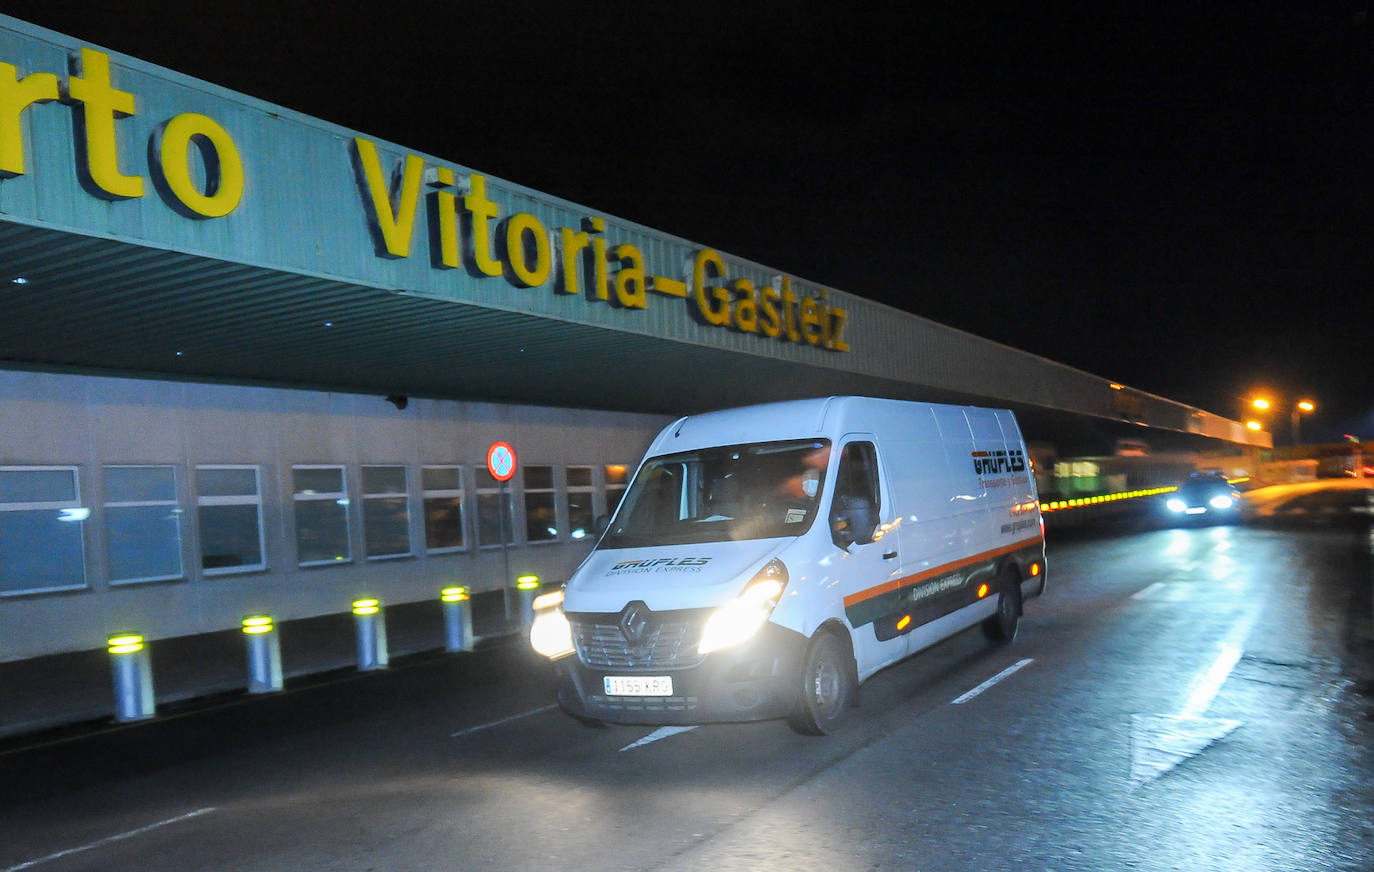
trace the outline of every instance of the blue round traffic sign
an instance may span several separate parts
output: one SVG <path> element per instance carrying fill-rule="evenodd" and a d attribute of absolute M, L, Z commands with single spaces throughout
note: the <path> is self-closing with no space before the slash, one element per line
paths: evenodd
<path fill-rule="evenodd" d="M 492 444 L 487 453 L 487 468 L 492 477 L 500 482 L 505 482 L 511 479 L 516 470 L 517 462 L 515 451 L 509 443 L 503 441 L 499 441 Z"/>

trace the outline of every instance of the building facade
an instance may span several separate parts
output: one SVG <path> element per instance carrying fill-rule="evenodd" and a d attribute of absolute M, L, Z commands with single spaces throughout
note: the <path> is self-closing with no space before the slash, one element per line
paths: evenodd
<path fill-rule="evenodd" d="M 0 15 L 0 526 L 0 662 L 98 648 L 110 633 L 135 627 L 154 640 L 234 629 L 245 614 L 266 611 L 285 621 L 343 612 L 357 595 L 417 603 L 456 583 L 481 591 L 505 590 L 515 573 L 564 578 L 586 552 L 596 518 L 611 510 L 651 435 L 673 415 L 752 402 L 842 393 L 1013 407 L 1030 439 L 1050 439 L 1085 422 L 1223 444 L 1257 440 L 1232 421 L 931 322 L 849 293 L 490 176 L 476 169 L 307 116 Z M 485 450 L 496 440 L 515 446 L 520 469 L 506 490 L 485 473 Z"/>

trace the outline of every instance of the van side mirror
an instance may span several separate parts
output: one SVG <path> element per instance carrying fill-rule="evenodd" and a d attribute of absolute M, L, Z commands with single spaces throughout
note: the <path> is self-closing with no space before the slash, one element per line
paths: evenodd
<path fill-rule="evenodd" d="M 851 544 L 866 544 L 872 541 L 878 520 L 876 510 L 868 501 L 861 498 L 847 498 L 837 496 L 835 505 L 832 509 L 831 527 L 833 540 L 838 547 L 847 550 Z"/>
<path fill-rule="evenodd" d="M 846 525 L 842 524 L 832 524 L 832 539 L 835 545 L 843 550 L 848 551 L 850 546 L 854 544 L 854 538 Z"/>

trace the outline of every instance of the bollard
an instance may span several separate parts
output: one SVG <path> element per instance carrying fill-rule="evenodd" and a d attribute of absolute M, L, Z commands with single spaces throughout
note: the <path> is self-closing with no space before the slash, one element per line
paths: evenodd
<path fill-rule="evenodd" d="M 108 637 L 107 646 L 111 659 L 116 707 L 115 717 L 118 722 L 136 721 L 153 717 L 155 712 L 151 662 L 142 635 L 123 633 Z"/>
<path fill-rule="evenodd" d="M 528 633 L 532 625 L 534 617 L 533 603 L 538 594 L 541 584 L 539 576 L 535 575 L 521 575 L 516 582 L 516 587 L 519 593 L 519 607 L 520 625 L 522 632 Z"/>
<path fill-rule="evenodd" d="M 255 615 L 244 618 L 241 623 L 246 642 L 249 682 L 247 691 L 251 694 L 279 691 L 283 686 L 279 638 L 272 617 L 265 615 Z"/>
<path fill-rule="evenodd" d="M 468 588 L 459 586 L 442 589 L 441 594 L 445 625 L 446 648 L 447 652 L 471 651 L 475 642 L 472 630 L 471 602 Z"/>
<path fill-rule="evenodd" d="M 384 615 L 380 601 L 375 598 L 364 598 L 353 601 L 352 606 L 357 634 L 357 650 L 358 670 L 367 671 L 384 668 L 388 665 L 388 655 Z"/>

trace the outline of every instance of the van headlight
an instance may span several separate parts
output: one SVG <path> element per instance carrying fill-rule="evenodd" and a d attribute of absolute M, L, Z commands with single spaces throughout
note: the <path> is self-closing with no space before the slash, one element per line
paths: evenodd
<path fill-rule="evenodd" d="M 533 601 L 534 618 L 531 625 L 530 642 L 536 652 L 552 660 L 572 654 L 574 649 L 570 624 L 562 610 L 564 592 L 560 590 L 539 596 Z"/>
<path fill-rule="evenodd" d="M 1186 502 L 1184 500 L 1177 498 L 1170 498 L 1166 503 L 1167 508 L 1171 511 L 1176 513 L 1180 513 L 1186 510 L 1187 506 Z"/>
<path fill-rule="evenodd" d="M 788 581 L 788 573 L 782 561 L 774 558 L 756 574 L 739 596 L 717 609 L 706 621 L 698 647 L 699 654 L 703 654 L 740 644 L 755 635 L 768 619 L 779 601 Z"/>
<path fill-rule="evenodd" d="M 1223 510 L 1229 509 L 1233 506 L 1234 502 L 1231 497 L 1224 495 L 1219 495 L 1210 499 L 1209 503 L 1214 509 Z"/>

